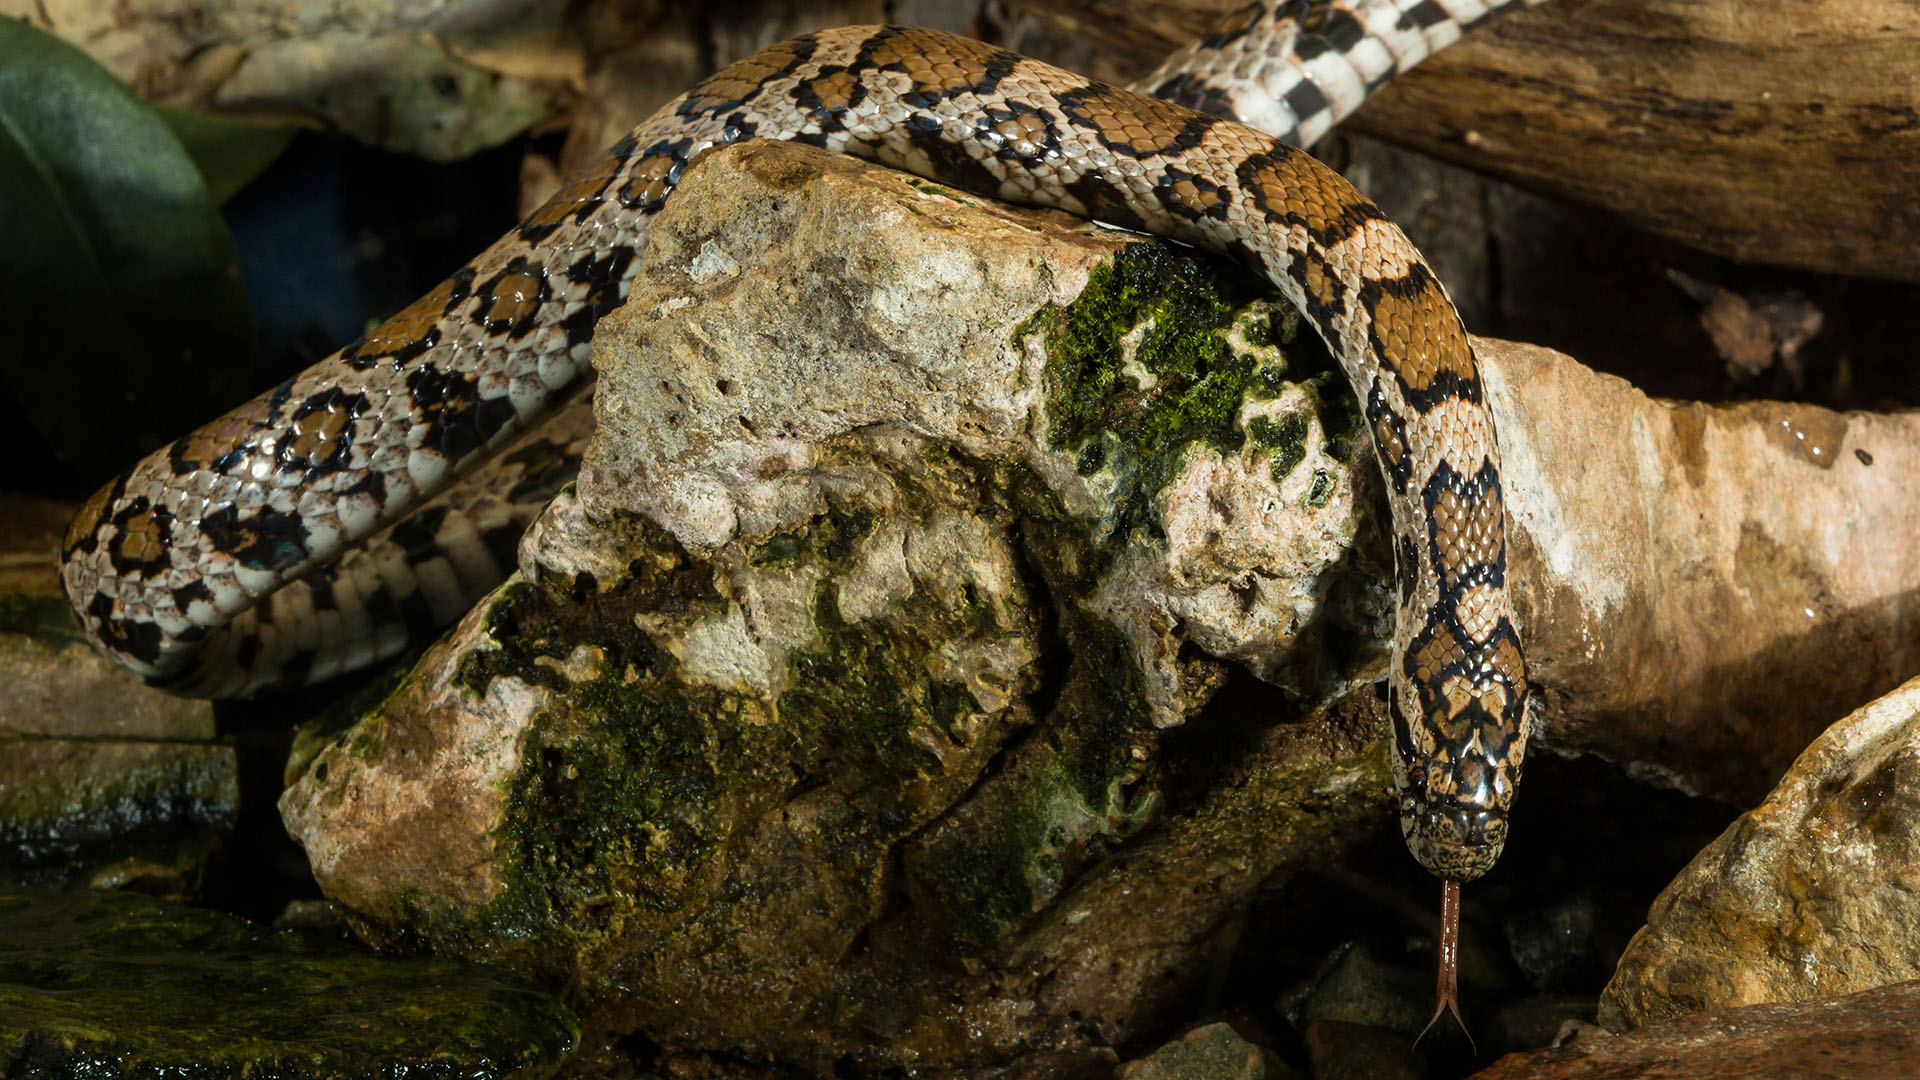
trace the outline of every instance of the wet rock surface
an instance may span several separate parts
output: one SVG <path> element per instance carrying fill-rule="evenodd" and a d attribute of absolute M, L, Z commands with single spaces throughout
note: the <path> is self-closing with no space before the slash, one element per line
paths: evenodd
<path fill-rule="evenodd" d="M 54 556 L 72 506 L 51 500 L 11 495 L 0 500 L 0 694 L 0 884 L 84 877 L 99 867 L 124 860 L 173 865 L 187 876 L 231 826 L 240 796 L 235 751 L 216 737 L 212 708 L 145 688 L 93 653 L 79 635 L 58 586 Z"/>
<path fill-rule="evenodd" d="M 0 1075 L 19 1077 L 245 1076 L 276 1080 L 363 1076 L 497 1078 L 548 1076 L 576 1037 L 572 1015 L 517 976 L 445 959 L 379 957 L 361 948 L 257 930 L 228 916 L 124 893 L 0 890 Z"/>
<path fill-rule="evenodd" d="M 1682 1014 L 1760 1002 L 1826 998 L 1920 977 L 1920 682 L 1911 682 L 1831 727 L 1803 753 L 1769 797 L 1703 850 L 1656 900 L 1644 927 L 1629 946 L 1601 1000 L 1600 1023 L 1619 1031 Z"/>

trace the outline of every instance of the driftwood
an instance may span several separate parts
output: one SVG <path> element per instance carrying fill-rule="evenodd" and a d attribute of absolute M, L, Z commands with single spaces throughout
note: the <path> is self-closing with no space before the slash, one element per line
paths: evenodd
<path fill-rule="evenodd" d="M 1570 199 L 1618 213 L 1639 227 L 1733 259 L 1849 274 L 1920 280 L 1920 114 L 1920 9 L 1897 0 L 1833 0 L 1815 5 L 1787 0 L 1553 0 L 1484 25 L 1375 97 L 1348 125 Z M 1103 45 L 1116 76 L 1139 74 L 1238 0 L 1176 0 L 1144 7 L 1106 0 L 1024 5 L 1032 16 Z"/>

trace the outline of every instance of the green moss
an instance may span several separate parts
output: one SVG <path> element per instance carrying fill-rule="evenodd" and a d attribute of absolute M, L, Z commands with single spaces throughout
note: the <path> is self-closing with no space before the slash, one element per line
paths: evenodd
<path fill-rule="evenodd" d="M 1249 391 L 1250 395 L 1259 398 L 1269 399 L 1279 396 L 1291 383 L 1287 376 L 1287 370 L 1283 364 L 1268 363 L 1256 365 L 1253 370 Z"/>
<path fill-rule="evenodd" d="M 1047 350 L 1046 376 L 1052 447 L 1072 451 L 1110 433 L 1135 446 L 1146 470 L 1162 482 L 1145 481 L 1146 488 L 1156 491 L 1172 468 L 1165 453 L 1200 439 L 1228 452 L 1238 448 L 1242 439 L 1233 421 L 1252 363 L 1228 348 L 1223 332 L 1237 308 L 1259 296 L 1243 275 L 1229 276 L 1158 244 L 1140 243 L 1121 248 L 1110 263 L 1095 269 L 1080 297 L 1063 310 L 1038 313 L 1015 331 L 1016 337 L 1043 332 Z M 1134 350 L 1140 365 L 1158 381 L 1149 389 L 1124 370 L 1126 336 L 1150 322 Z"/>
<path fill-rule="evenodd" d="M 1063 309 L 1039 312 L 1015 330 L 1015 337 L 1041 335 L 1046 348 L 1045 381 L 1051 448 L 1072 455 L 1082 476 L 1110 470 L 1121 480 L 1119 526 L 1126 532 L 1143 519 L 1148 501 L 1172 478 L 1188 448 L 1197 443 L 1225 456 L 1239 451 L 1249 434 L 1237 424 L 1243 399 L 1273 397 L 1306 374 L 1332 369 L 1319 340 L 1298 333 L 1298 318 L 1290 309 L 1268 303 L 1266 286 L 1235 267 L 1153 243 L 1136 243 L 1118 250 L 1111 263 L 1095 269 L 1080 297 Z"/>
<path fill-rule="evenodd" d="M 488 940 L 545 939 L 549 944 L 590 950 L 639 909 L 676 910 L 687 898 L 680 885 L 696 874 L 725 838 L 726 824 L 716 813 L 720 802 L 760 767 L 777 759 L 787 740 L 737 695 L 684 685 L 673 657 L 640 634 L 633 649 L 609 650 L 590 676 L 563 689 L 564 715 L 550 714 L 527 739 L 506 814 L 509 860 L 507 898 L 482 920 Z"/>
<path fill-rule="evenodd" d="M 858 541 L 872 532 L 875 516 L 863 507 L 850 514 L 831 508 L 810 527 L 835 539 L 814 545 L 808 555 L 824 573 L 813 599 L 814 643 L 790 655 L 786 685 L 775 706 L 782 723 L 800 738 L 797 771 L 810 773 L 827 760 L 838 780 L 880 826 L 867 841 L 891 840 L 906 823 L 920 821 L 940 808 L 927 802 L 925 779 L 949 766 L 927 747 L 965 745 L 992 732 L 962 735 L 963 722 L 980 708 L 965 684 L 931 675 L 936 654 L 955 643 L 1023 636 L 1033 632 L 1023 608 L 1002 604 L 971 579 L 949 592 L 931 593 L 893 615 L 848 623 L 841 615 L 836 577 L 858 560 Z M 968 485 L 976 465 L 951 452 L 924 475 L 897 478 L 898 516 L 909 521 L 939 505 L 951 505 L 956 486 Z"/>
<path fill-rule="evenodd" d="M 1263 415 L 1250 418 L 1247 425 L 1248 434 L 1258 446 L 1272 451 L 1270 471 L 1274 484 L 1279 485 L 1306 458 L 1306 440 L 1310 427 L 1309 417 L 1304 412 L 1290 412 L 1277 419 Z"/>
<path fill-rule="evenodd" d="M 1118 812 L 1120 788 L 1134 776 L 1142 737 L 1151 732 L 1151 719 L 1139 664 L 1125 638 L 1107 624 L 1081 619 L 1075 633 L 1076 675 L 1058 708 L 1071 709 L 1072 729 L 1061 741 L 1058 759 L 1066 777 L 1082 800 L 1102 816 Z"/>
<path fill-rule="evenodd" d="M 858 506 L 848 511 L 834 507 L 805 526 L 774 535 L 754 547 L 751 560 L 755 566 L 793 566 L 809 555 L 818 555 L 833 569 L 842 570 L 849 566 L 861 540 L 871 533 L 877 520 L 876 512 L 865 506 Z"/>
<path fill-rule="evenodd" d="M 501 647 L 464 656 L 456 679 L 478 695 L 496 678 L 509 675 L 552 692 L 561 705 L 536 721 L 522 749 L 522 769 L 513 781 L 503 837 L 508 863 L 505 896 L 485 912 L 409 912 L 396 921 L 425 938 L 529 962 L 591 948 L 639 908 L 674 908 L 684 897 L 671 886 L 698 867 L 718 845 L 715 802 L 780 739 L 779 731 L 755 721 L 741 696 L 683 684 L 676 659 L 634 624 L 637 613 L 695 618 L 725 610 L 709 564 L 689 557 L 669 535 L 647 523 L 627 522 L 646 555 L 630 564 L 627 578 L 603 594 L 585 580 L 562 593 L 521 581 L 500 590 L 487 613 L 489 634 Z M 590 642 L 590 659 L 583 665 L 575 654 Z"/>
<path fill-rule="evenodd" d="M 940 197 L 968 205 L 974 205 L 971 195 L 934 182 L 915 177 L 909 177 L 906 182 L 915 189 L 923 193 Z"/>
<path fill-rule="evenodd" d="M 1358 403 L 1352 394 L 1343 374 L 1337 371 L 1327 371 L 1314 376 L 1308 384 L 1317 404 L 1316 409 L 1326 441 L 1325 448 L 1329 456 L 1341 461 L 1349 460 L 1353 441 L 1360 436 L 1364 426 L 1364 420 Z"/>
<path fill-rule="evenodd" d="M 373 758 L 381 756 L 384 746 L 383 740 L 367 731 L 363 730 L 354 736 L 348 745 L 347 752 L 351 755 L 358 758 Z"/>
<path fill-rule="evenodd" d="M 973 707 L 963 685 L 931 679 L 927 674 L 927 660 L 935 638 L 948 638 L 947 630 L 961 631 L 961 620 L 944 611 L 929 611 L 931 625 L 847 625 L 838 616 L 834 585 L 822 584 L 815 603 L 815 624 L 820 636 L 819 645 L 791 657 L 790 686 L 778 699 L 781 719 L 807 733 L 810 749 L 837 762 L 840 769 L 880 795 L 887 816 L 913 812 L 903 801 L 906 782 L 940 762 L 914 739 L 917 728 L 934 728 L 943 736 L 954 727 L 957 709 Z"/>
<path fill-rule="evenodd" d="M 1244 335 L 1250 344 L 1267 348 L 1282 349 L 1294 343 L 1302 326 L 1298 311 L 1290 305 L 1280 304 L 1258 317 L 1247 320 Z"/>
<path fill-rule="evenodd" d="M 716 812 L 726 796 L 787 750 L 784 734 L 764 724 L 740 696 L 686 685 L 677 678 L 677 662 L 662 651 L 653 652 L 653 667 L 623 679 L 608 664 L 595 679 L 577 684 L 568 692 L 572 723 L 539 730 L 526 747 L 509 814 L 522 910 L 507 913 L 530 929 L 555 930 L 592 939 L 614 930 L 636 908 L 675 910 L 687 899 L 680 885 L 697 873 L 725 839 L 727 822 Z"/>
<path fill-rule="evenodd" d="M 207 1080 L 243 1075 L 256 1080 L 303 1080 L 349 1076 L 484 1078 L 549 1074 L 578 1037 L 574 1019 L 563 1007 L 511 974 L 450 960 L 380 956 L 342 943 L 262 931 L 218 913 L 170 905 L 133 893 L 15 891 L 0 894 L 0 1075 Z"/>

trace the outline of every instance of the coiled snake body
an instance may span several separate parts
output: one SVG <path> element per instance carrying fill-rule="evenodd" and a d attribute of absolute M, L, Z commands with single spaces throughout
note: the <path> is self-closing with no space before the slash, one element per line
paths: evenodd
<path fill-rule="evenodd" d="M 1526 671 L 1508 594 L 1501 469 L 1474 355 L 1446 292 L 1400 230 L 1343 179 L 1282 138 L 1159 99 L 1119 90 L 971 40 L 922 29 L 851 27 L 798 37 L 724 69 L 635 129 L 610 155 L 438 289 L 323 363 L 148 457 L 89 501 L 67 535 L 63 579 L 74 609 L 97 647 L 153 683 L 219 694 L 333 671 L 391 649 L 375 628 L 431 618 L 465 602 L 462 579 L 486 576 L 431 526 L 367 556 L 353 573 L 317 570 L 381 529 L 392 529 L 461 470 L 504 444 L 581 382 L 596 320 L 620 303 L 649 225 L 692 158 L 710 147 L 774 137 L 846 152 L 1009 201 L 1048 206 L 1184 241 L 1235 259 L 1261 274 L 1302 310 L 1338 359 L 1362 404 L 1390 493 L 1399 590 L 1390 695 L 1403 833 L 1418 861 L 1450 883 L 1478 877 L 1498 858 L 1525 746 Z M 1237 43 L 1293 26 L 1291 67 L 1240 81 L 1209 80 L 1190 57 L 1154 76 L 1153 88 L 1201 105 L 1262 112 L 1289 137 L 1314 134 L 1395 69 L 1349 41 L 1308 53 L 1300 28 L 1356 26 L 1355 40 L 1399 42 L 1410 64 L 1486 9 L 1475 0 L 1333 3 L 1320 0 L 1238 12 L 1198 48 L 1223 56 Z M 1329 93 L 1323 56 L 1346 66 L 1351 102 Z M 438 553 L 414 560 L 408 544 Z"/>

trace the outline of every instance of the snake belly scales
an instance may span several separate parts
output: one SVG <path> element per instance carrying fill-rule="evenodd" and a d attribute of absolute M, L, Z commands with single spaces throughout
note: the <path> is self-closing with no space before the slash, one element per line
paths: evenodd
<path fill-rule="evenodd" d="M 1506 580 L 1505 518 L 1496 438 L 1470 342 L 1444 289 L 1404 235 L 1373 203 L 1293 143 L 1312 140 L 1371 91 L 1507 0 L 1265 0 L 1238 11 L 1143 83 L 1160 98 L 1117 89 L 969 39 L 918 28 L 850 27 L 801 36 L 725 68 L 633 130 L 605 159 L 441 286 L 339 353 L 146 458 L 87 502 L 64 540 L 63 584 L 93 645 L 152 684 L 213 697 L 320 678 L 397 651 L 400 630 L 455 616 L 500 568 L 520 525 L 496 505 L 421 507 L 463 472 L 510 442 L 584 385 L 595 321 L 623 302 L 650 226 L 692 158 L 709 148 L 764 137 L 841 151 L 1010 202 L 1046 206 L 1183 241 L 1236 260 L 1263 276 L 1304 313 L 1338 360 L 1364 409 L 1391 500 L 1398 587 L 1390 698 L 1402 830 L 1416 859 L 1449 884 L 1477 878 L 1498 859 L 1525 750 L 1528 680 Z M 1213 114 L 1247 114 L 1276 135 Z"/>

